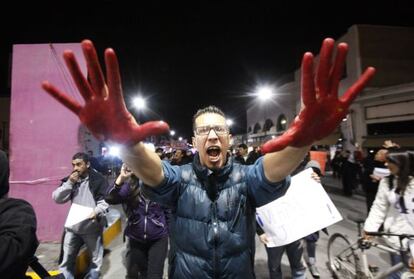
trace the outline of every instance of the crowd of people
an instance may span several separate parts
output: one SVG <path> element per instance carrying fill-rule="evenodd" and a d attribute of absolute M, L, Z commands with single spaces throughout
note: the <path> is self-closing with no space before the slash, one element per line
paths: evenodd
<path fill-rule="evenodd" d="M 193 145 L 197 152 L 190 157 L 186 150 L 179 149 L 169 158 L 165 158 L 162 150 L 151 150 L 141 142 L 147 137 L 168 132 L 168 124 L 160 120 L 138 125 L 128 111 L 122 99 L 122 88 L 117 59 L 114 50 L 108 49 L 105 53 L 106 70 L 109 76 L 105 79 L 92 42 L 86 40 L 81 44 L 88 67 L 88 79 L 81 71 L 72 52 L 66 50 L 64 58 L 79 90 L 86 102 L 83 106 L 49 83 L 43 82 L 43 89 L 76 114 L 97 138 L 109 140 L 124 145 L 121 152 L 122 166 L 115 181 L 109 186 L 105 177 L 95 170 L 89 155 L 80 151 L 71 158 L 72 170 L 51 195 L 57 203 L 70 202 L 74 208 L 85 215 L 81 222 L 64 224 L 63 253 L 60 268 L 66 278 L 74 278 L 76 255 L 83 243 L 92 255 L 86 278 L 100 278 L 103 255 L 102 233 L 110 204 L 122 204 L 127 216 L 127 224 L 123 232 L 127 239 L 126 278 L 162 278 L 164 261 L 169 246 L 169 278 L 254 278 L 255 234 L 259 234 L 262 242 L 266 245 L 266 235 L 256 223 L 256 209 L 283 196 L 289 188 L 291 177 L 297 169 L 311 167 L 317 172 L 320 167 L 304 158 L 314 142 L 330 134 L 345 116 L 352 101 L 374 75 L 374 68 L 368 68 L 357 82 L 340 98 L 336 98 L 347 50 L 347 44 L 338 44 L 336 48 L 332 39 L 326 39 L 323 43 L 317 68 L 314 73 L 313 54 L 305 53 L 302 63 L 302 92 L 303 106 L 285 134 L 264 144 L 261 151 L 254 149 L 248 155 L 245 144 L 238 145 L 236 155 L 229 153 L 231 137 L 224 112 L 214 106 L 207 106 L 197 111 L 193 118 Z M 371 181 L 379 181 L 379 187 L 364 230 L 378 230 L 382 220 L 386 230 L 402 230 L 413 233 L 404 197 L 410 196 L 413 186 L 413 153 L 408 151 L 389 151 L 383 158 L 391 174 L 383 178 L 374 173 L 369 174 Z M 0 211 L 1 258 L 0 273 L 11 271 L 20 273 L 25 269 L 37 246 L 36 233 L 36 218 L 30 205 L 18 201 L 29 220 L 18 219 L 17 230 L 24 229 L 21 235 L 3 231 L 3 224 L 9 222 L 7 211 Z M 305 278 L 302 239 L 281 247 L 267 248 L 270 278 L 281 278 L 280 259 L 284 251 L 288 252 L 293 278 Z M 315 246 L 319 232 L 315 232 L 305 238 L 308 254 L 308 266 L 313 267 L 312 276 L 317 277 Z M 354 183 L 346 164 L 359 159 L 357 152 L 343 163 L 344 170 L 335 169 L 335 174 L 341 175 L 347 186 Z M 7 189 L 8 168 L 2 177 L 2 188 Z M 0 206 L 14 201 L 4 197 L 0 198 Z M 28 237 L 30 243 L 18 240 Z M 344 188 L 346 195 L 353 193 Z M 376 161 L 383 160 L 380 153 Z"/>

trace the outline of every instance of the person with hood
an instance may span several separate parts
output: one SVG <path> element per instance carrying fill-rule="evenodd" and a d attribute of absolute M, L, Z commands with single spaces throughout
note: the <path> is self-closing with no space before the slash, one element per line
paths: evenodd
<path fill-rule="evenodd" d="M 25 273 L 32 259 L 39 244 L 36 234 L 37 224 L 36 216 L 32 206 L 24 200 L 11 198 L 8 197 L 9 187 L 9 164 L 6 154 L 0 150 L 0 277 L 3 279 L 15 279 L 26 278 Z"/>

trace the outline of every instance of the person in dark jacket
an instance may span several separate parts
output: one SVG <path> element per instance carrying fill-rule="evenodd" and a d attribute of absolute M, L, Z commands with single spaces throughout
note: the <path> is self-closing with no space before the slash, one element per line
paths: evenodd
<path fill-rule="evenodd" d="M 245 165 L 247 164 L 248 152 L 248 147 L 247 145 L 242 143 L 243 144 L 239 144 L 238 147 L 236 155 L 234 158 L 234 162 L 236 162 L 240 164 Z"/>
<path fill-rule="evenodd" d="M 11 198 L 7 197 L 9 189 L 9 164 L 5 153 L 0 150 L 0 277 L 3 279 L 17 279 L 26 278 L 25 274 L 39 244 L 36 234 L 37 223 L 35 213 L 32 206 L 24 200 Z"/>
<path fill-rule="evenodd" d="M 52 193 L 52 197 L 56 203 L 62 204 L 70 201 L 73 208 L 77 207 L 83 210 L 89 208 L 90 214 L 82 221 L 74 224 L 66 222 L 65 226 L 63 242 L 63 258 L 60 264 L 60 269 L 64 276 L 68 279 L 74 278 L 76 258 L 82 245 L 85 244 L 87 248 L 92 254 L 90 267 L 87 274 L 87 278 L 99 278 L 102 264 L 104 250 L 103 245 L 102 235 L 106 220 L 105 215 L 107 213 L 109 205 L 104 200 L 108 186 L 108 184 L 104 176 L 91 168 L 88 154 L 80 152 L 73 155 L 72 160 L 73 171 L 69 176 L 62 179 L 62 184 Z"/>
<path fill-rule="evenodd" d="M 127 215 L 127 224 L 124 233 L 128 238 L 126 257 L 126 268 L 127 270 L 126 279 L 161 279 L 163 276 L 164 264 L 168 248 L 168 232 L 167 219 L 169 214 L 168 209 L 162 207 L 158 204 L 149 200 L 140 189 L 138 178 L 132 174 L 131 170 L 124 164 L 123 164 L 119 175 L 112 186 L 109 190 L 106 200 L 109 204 L 122 204 Z"/>
<path fill-rule="evenodd" d="M 254 164 L 258 158 L 260 158 L 262 155 L 258 146 L 254 146 L 252 151 L 250 151 L 247 157 L 246 163 L 247 165 Z"/>

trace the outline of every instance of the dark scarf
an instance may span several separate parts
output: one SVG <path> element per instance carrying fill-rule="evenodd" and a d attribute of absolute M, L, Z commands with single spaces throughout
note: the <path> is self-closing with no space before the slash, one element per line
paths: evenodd
<path fill-rule="evenodd" d="M 201 164 L 198 152 L 194 157 L 192 165 L 195 173 L 200 182 L 202 183 L 211 201 L 215 201 L 218 196 L 218 191 L 220 190 L 217 185 L 218 183 L 222 183 L 226 181 L 233 168 L 233 162 L 231 156 L 227 156 L 227 160 L 224 166 L 219 169 L 211 170 Z"/>

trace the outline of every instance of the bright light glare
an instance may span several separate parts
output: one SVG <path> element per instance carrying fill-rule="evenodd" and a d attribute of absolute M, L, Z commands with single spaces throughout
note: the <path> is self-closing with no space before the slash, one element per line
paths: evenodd
<path fill-rule="evenodd" d="M 179 137 L 178 140 L 181 141 L 184 139 L 181 137 Z"/>
<path fill-rule="evenodd" d="M 173 130 L 171 130 L 170 133 L 171 136 L 174 136 L 176 132 Z"/>
<path fill-rule="evenodd" d="M 133 99 L 133 103 L 134 107 L 140 110 L 142 110 L 146 108 L 146 102 L 144 98 L 140 97 L 136 97 Z"/>
<path fill-rule="evenodd" d="M 120 153 L 120 147 L 118 146 L 110 146 L 109 149 L 109 155 L 117 157 L 119 157 Z"/>
<path fill-rule="evenodd" d="M 271 99 L 273 95 L 273 89 L 269 87 L 262 87 L 257 90 L 257 94 L 258 98 L 262 101 L 265 101 Z"/>
<path fill-rule="evenodd" d="M 232 119 L 226 119 L 226 123 L 228 127 L 229 125 L 229 127 L 233 125 L 233 123 L 234 123 Z"/>

